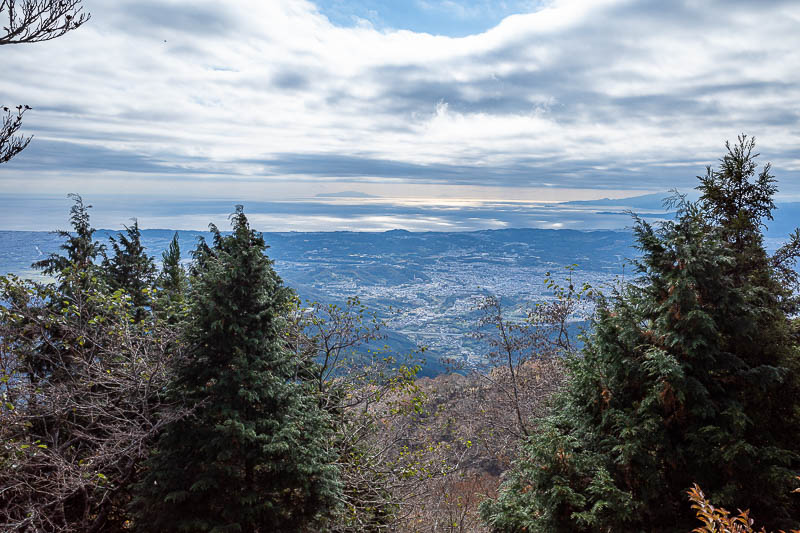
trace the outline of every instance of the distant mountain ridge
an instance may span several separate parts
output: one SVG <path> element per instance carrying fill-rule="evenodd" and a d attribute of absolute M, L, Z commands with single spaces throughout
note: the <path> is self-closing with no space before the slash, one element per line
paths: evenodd
<path fill-rule="evenodd" d="M 660 192 L 637 196 L 615 199 L 606 198 L 595 200 L 572 201 L 560 203 L 558 205 L 581 207 L 624 207 L 636 209 L 659 210 L 664 210 L 663 200 L 673 195 L 671 192 Z"/>

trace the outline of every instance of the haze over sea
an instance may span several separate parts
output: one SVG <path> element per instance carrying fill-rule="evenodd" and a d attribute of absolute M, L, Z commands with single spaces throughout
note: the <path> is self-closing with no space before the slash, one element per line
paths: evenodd
<path fill-rule="evenodd" d="M 253 226 L 261 231 L 383 231 L 394 229 L 413 231 L 464 231 L 511 228 L 571 229 L 621 229 L 631 225 L 631 217 L 625 210 L 635 209 L 638 213 L 655 218 L 663 218 L 662 199 L 669 193 L 658 193 L 630 199 L 583 202 L 540 202 L 525 200 L 483 200 L 471 198 L 428 199 L 414 198 L 388 198 L 346 192 L 336 195 L 320 195 L 311 198 L 276 201 L 253 200 L 246 198 L 177 200 L 157 197 L 97 195 L 84 196 L 84 200 L 94 206 L 91 212 L 93 225 L 100 228 L 119 229 L 135 217 L 142 228 L 161 228 L 187 230 L 205 230 L 211 222 L 223 229 L 228 227 L 227 218 L 236 204 L 243 204 L 247 215 Z M 65 227 L 71 202 L 64 196 L 11 195 L 0 197 L 0 229 L 38 231 Z"/>

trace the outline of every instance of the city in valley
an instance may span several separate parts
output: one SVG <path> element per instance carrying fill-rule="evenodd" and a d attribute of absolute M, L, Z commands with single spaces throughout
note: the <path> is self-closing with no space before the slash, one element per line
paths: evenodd
<path fill-rule="evenodd" d="M 356 297 L 385 322 L 385 339 L 373 344 L 373 348 L 387 347 L 398 356 L 405 356 L 424 346 L 422 375 L 438 374 L 443 368 L 439 359 L 446 358 L 468 366 L 479 366 L 487 349 L 471 335 L 476 329 L 476 306 L 481 296 L 498 296 L 509 317 L 523 319 L 527 309 L 554 296 L 544 283 L 548 273 L 557 282 L 581 286 L 587 283 L 600 290 L 619 276 L 635 274 L 629 260 L 635 253 L 631 232 L 527 229 L 508 229 L 471 232 L 410 232 L 399 230 L 377 233 L 337 232 L 302 233 L 264 233 L 277 271 L 287 285 L 294 289 L 302 300 L 326 303 L 343 303 L 350 297 Z M 61 242 L 57 235 L 45 232 L 0 231 L 0 271 L 36 278 L 41 274 L 30 268 L 31 263 L 56 250 Z M 168 230 L 142 230 L 142 238 L 149 254 L 158 259 L 175 233 Z M 179 236 L 183 255 L 187 260 L 202 232 L 180 231 Z M 100 229 L 94 238 L 103 241 L 117 232 Z M 575 322 L 584 321 L 588 313 L 573 316 Z"/>

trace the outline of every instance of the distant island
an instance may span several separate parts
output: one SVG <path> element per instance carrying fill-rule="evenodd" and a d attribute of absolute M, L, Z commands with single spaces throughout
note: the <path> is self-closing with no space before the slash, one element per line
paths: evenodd
<path fill-rule="evenodd" d="M 663 203 L 664 199 L 669 197 L 673 194 L 669 191 L 661 192 L 617 199 L 605 198 L 593 200 L 580 200 L 559 203 L 564 206 L 589 207 L 618 206 L 623 206 L 636 209 L 640 209 L 659 210 L 663 209 Z"/>

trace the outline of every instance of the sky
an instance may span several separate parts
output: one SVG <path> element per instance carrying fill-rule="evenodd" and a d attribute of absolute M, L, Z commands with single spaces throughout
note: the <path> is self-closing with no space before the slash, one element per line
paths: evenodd
<path fill-rule="evenodd" d="M 23 131 L 35 138 L 24 152 L 0 168 L 0 191 L 7 209 L 0 213 L 0 229 L 37 229 L 53 220 L 36 216 L 36 197 L 59 198 L 66 215 L 68 192 L 81 192 L 102 213 L 101 201 L 133 207 L 145 226 L 186 223 L 156 215 L 150 204 L 220 201 L 235 204 L 287 202 L 297 208 L 290 214 L 275 214 L 263 230 L 303 229 L 309 203 L 335 206 L 336 216 L 314 219 L 308 226 L 356 230 L 365 222 L 356 213 L 348 219 L 346 206 L 376 206 L 376 198 L 326 199 L 316 196 L 346 191 L 393 200 L 392 208 L 415 202 L 415 210 L 391 214 L 376 227 L 406 227 L 427 228 L 418 206 L 462 211 L 466 219 L 475 203 L 490 210 L 560 201 L 612 198 L 694 187 L 697 175 L 724 155 L 724 143 L 743 132 L 755 136 L 764 162 L 771 160 L 783 200 L 800 200 L 800 1 L 447 0 L 236 0 L 83 0 L 92 20 L 76 31 L 50 42 L 0 47 L 0 104 L 30 104 Z M 488 224 L 536 224 L 487 215 Z M 25 199 L 29 223 L 17 222 L 24 210 L 11 200 Z M 376 207 L 369 216 L 383 216 Z"/>

